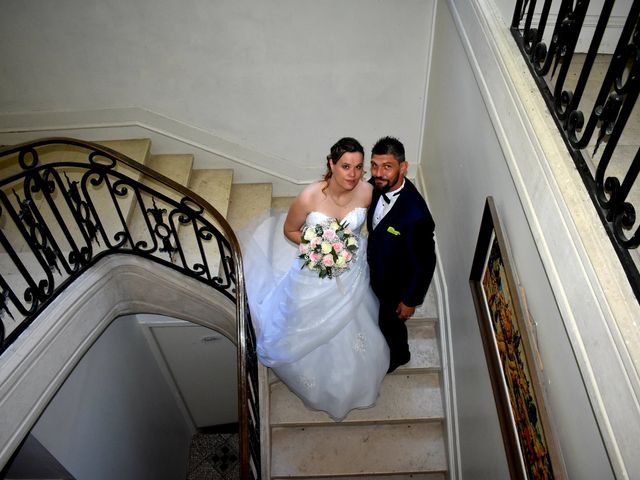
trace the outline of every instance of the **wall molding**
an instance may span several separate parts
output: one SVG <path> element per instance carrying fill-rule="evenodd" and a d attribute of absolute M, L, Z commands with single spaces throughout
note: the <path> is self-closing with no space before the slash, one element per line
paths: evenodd
<path fill-rule="evenodd" d="M 459 436 L 457 403 L 456 398 L 456 386 L 452 337 L 450 324 L 451 320 L 448 298 L 449 298 L 446 280 L 437 241 L 437 224 L 436 227 L 436 268 L 430 289 L 435 289 L 436 295 L 436 305 L 438 322 L 439 342 L 441 350 L 443 395 L 446 423 L 445 427 L 447 431 L 446 439 L 449 456 L 449 464 L 448 479 L 457 480 L 460 476 L 462 471 L 461 464 L 461 452 Z M 425 180 L 422 168 L 417 170 L 415 180 L 415 184 L 418 190 L 429 204 Z"/>
<path fill-rule="evenodd" d="M 311 168 L 298 166 L 290 160 L 262 153 L 250 147 L 244 146 L 202 129 L 139 107 L 124 107 L 119 108 L 73 111 L 61 111 L 10 113 L 0 114 L 0 144 L 14 144 L 38 138 L 53 136 L 66 136 L 92 140 L 111 140 L 137 138 L 151 138 L 152 149 L 165 153 L 170 152 L 193 153 L 195 157 L 194 168 L 233 168 L 236 174 L 233 179 L 238 183 L 272 182 L 277 195 L 295 195 L 306 185 L 322 177 L 323 165 Z"/>

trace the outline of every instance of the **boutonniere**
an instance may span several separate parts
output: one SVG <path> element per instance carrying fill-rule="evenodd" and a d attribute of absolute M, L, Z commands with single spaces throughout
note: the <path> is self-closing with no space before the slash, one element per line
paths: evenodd
<path fill-rule="evenodd" d="M 397 236 L 401 235 L 401 233 L 393 227 L 391 226 L 390 225 L 387 229 L 387 233 L 388 232 L 392 234 Z"/>

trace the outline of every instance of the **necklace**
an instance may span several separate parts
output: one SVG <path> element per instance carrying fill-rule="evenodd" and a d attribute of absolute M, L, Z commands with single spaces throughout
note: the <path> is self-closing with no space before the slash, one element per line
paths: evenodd
<path fill-rule="evenodd" d="M 334 196 L 327 193 L 327 197 L 337 206 L 340 207 L 344 207 L 351 203 L 352 199 L 353 198 L 348 198 L 346 201 L 340 202 Z"/>
<path fill-rule="evenodd" d="M 327 188 L 324 193 L 329 200 L 337 207 L 342 209 L 352 203 L 354 198 L 354 194 L 353 190 L 342 189 L 342 194 L 337 196 L 334 190 L 339 187 L 333 183 L 329 180 Z M 341 197 L 344 200 L 340 201 Z"/>
<path fill-rule="evenodd" d="M 346 197 L 346 201 L 339 201 L 340 197 L 336 197 L 334 193 L 331 188 L 330 184 L 325 193 L 328 199 L 330 199 L 333 204 L 341 208 L 346 206 L 352 202 L 354 196 L 352 191 L 347 191 L 343 194 L 343 198 Z"/>

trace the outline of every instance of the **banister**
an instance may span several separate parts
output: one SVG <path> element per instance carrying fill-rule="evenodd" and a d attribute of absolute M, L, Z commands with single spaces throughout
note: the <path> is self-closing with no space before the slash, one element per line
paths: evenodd
<path fill-rule="evenodd" d="M 583 39 L 589 2 L 582 0 L 574 2 L 545 0 L 540 7 L 535 1 L 517 0 L 512 18 L 511 32 L 543 97 L 605 228 L 638 301 L 640 301 L 640 257 L 637 250 L 640 245 L 640 223 L 637 211 L 640 206 L 639 190 L 640 154 L 637 139 L 633 138 L 635 152 L 627 153 L 621 148 L 623 135 L 632 136 L 631 129 L 625 129 L 630 122 L 640 90 L 640 0 L 630 2 L 624 25 L 617 35 L 614 52 L 603 54 L 603 40 L 607 34 L 615 0 L 603 0 L 592 36 L 587 39 L 589 45 L 579 48 L 586 53 L 577 60 L 579 41 Z M 603 80 L 594 80 L 595 59 L 600 56 L 608 61 Z M 592 105 L 585 99 L 584 92 L 588 81 L 595 82 L 598 93 Z M 551 7 L 557 8 L 554 23 L 550 19 Z M 574 70 L 575 79 L 570 79 L 568 72 Z M 553 34 L 544 36 L 553 27 Z M 596 144 L 591 151 L 592 141 Z"/>
<path fill-rule="evenodd" d="M 5 351 L 51 301 L 91 266 L 106 255 L 117 254 L 138 255 L 175 269 L 212 287 L 234 302 L 236 307 L 239 424 L 241 479 L 260 478 L 258 398 L 257 389 L 249 385 L 258 379 L 252 328 L 246 301 L 241 250 L 236 235 L 224 217 L 203 198 L 171 179 L 106 146 L 71 138 L 53 137 L 0 148 L 0 245 L 4 251 L 0 268 L 0 354 Z M 138 230 L 131 229 L 130 222 L 134 218 L 138 218 Z M 157 182 L 165 192 L 149 185 L 149 181 Z M 128 169 L 139 174 L 140 178 L 124 173 Z M 12 327 L 9 333 L 5 327 L 7 316 Z M 187 250 L 189 245 L 197 247 L 192 251 Z M 217 251 L 217 256 L 210 253 L 212 249 Z"/>

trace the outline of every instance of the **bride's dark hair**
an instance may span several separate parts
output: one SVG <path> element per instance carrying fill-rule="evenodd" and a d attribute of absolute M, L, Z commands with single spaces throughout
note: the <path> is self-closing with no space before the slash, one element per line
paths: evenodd
<path fill-rule="evenodd" d="M 327 171 L 324 176 L 324 181 L 328 182 L 332 175 L 330 164 L 332 163 L 335 165 L 345 153 L 350 152 L 350 153 L 359 152 L 364 156 L 364 150 L 361 144 L 355 139 L 351 137 L 343 137 L 331 147 L 330 153 L 327 157 Z"/>

